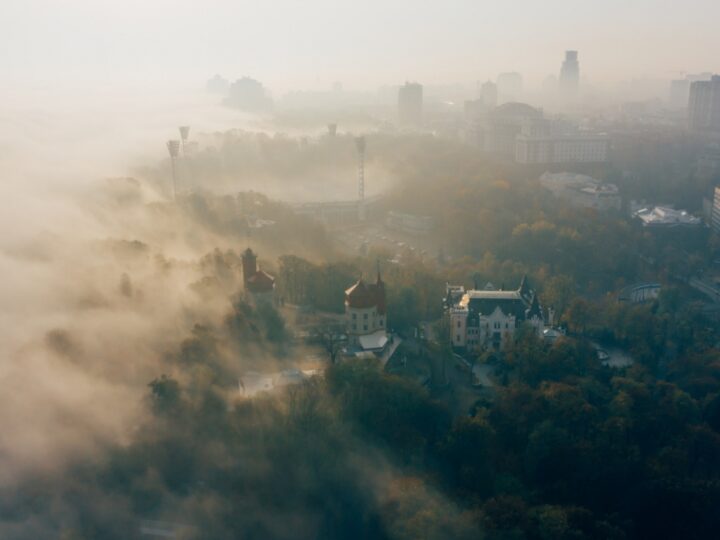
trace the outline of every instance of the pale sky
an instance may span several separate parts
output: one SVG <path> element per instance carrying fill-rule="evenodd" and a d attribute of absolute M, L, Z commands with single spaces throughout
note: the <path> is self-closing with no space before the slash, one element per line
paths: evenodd
<path fill-rule="evenodd" d="M 72 87 L 81 83 L 99 86 L 125 82 L 157 86 L 166 81 L 200 85 L 215 72 L 233 80 L 245 74 L 259 79 L 277 93 L 294 88 L 328 88 L 336 79 L 349 88 L 369 89 L 410 79 L 432 84 L 493 78 L 501 71 L 519 71 L 531 82 L 558 72 L 565 48 L 579 50 L 583 76 L 598 83 L 641 77 L 668 79 L 679 76 L 680 72 L 720 71 L 720 0 L 509 0 L 488 2 L 483 0 L 194 0 L 0 0 L 0 63 L 5 87 Z"/>

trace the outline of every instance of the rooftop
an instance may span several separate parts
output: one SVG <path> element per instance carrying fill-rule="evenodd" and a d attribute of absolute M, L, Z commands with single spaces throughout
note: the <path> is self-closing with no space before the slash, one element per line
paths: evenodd
<path fill-rule="evenodd" d="M 519 291 L 515 290 L 508 291 L 486 290 L 471 290 L 466 292 L 461 301 L 461 305 L 467 305 L 468 302 L 472 300 L 493 300 L 497 301 L 500 300 L 513 301 L 522 300 L 522 298 Z"/>
<path fill-rule="evenodd" d="M 667 207 L 658 206 L 650 208 L 642 208 L 634 213 L 634 217 L 640 219 L 645 227 L 661 227 L 698 226 L 701 224 L 701 219 L 690 214 L 684 210 L 678 210 Z"/>
<path fill-rule="evenodd" d="M 617 186 L 613 184 L 604 184 L 592 177 L 587 175 L 566 172 L 556 173 L 551 173 L 547 172 L 540 177 L 540 182 L 542 186 L 549 190 L 564 189 L 569 189 L 591 193 L 615 195 L 619 193 Z"/>

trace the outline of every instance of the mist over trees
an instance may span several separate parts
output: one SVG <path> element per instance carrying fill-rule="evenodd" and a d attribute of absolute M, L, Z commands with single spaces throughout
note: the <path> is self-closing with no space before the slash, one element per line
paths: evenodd
<path fill-rule="evenodd" d="M 39 320 L 13 350 L 15 380 L 27 388 L 25 401 L 8 391 L 7 410 L 22 412 L 9 434 L 22 434 L 26 418 L 36 418 L 39 441 L 7 435 L 2 446 L 8 469 L 21 471 L 0 482 L 0 535 L 4 538 L 128 538 L 146 522 L 170 524 L 186 538 L 486 538 L 490 539 L 711 537 L 718 525 L 714 510 L 720 501 L 720 386 L 717 324 L 683 280 L 717 257 L 718 245 L 705 234 L 656 236 L 617 213 L 576 209 L 549 196 L 528 171 L 481 156 L 466 145 L 425 134 L 369 134 L 368 180 L 382 185 L 381 209 L 432 217 L 435 227 L 414 251 L 370 236 L 363 251 L 339 241 L 334 231 L 293 211 L 295 189 L 319 196 L 354 190 L 356 157 L 351 136 L 302 138 L 233 131 L 203 135 L 204 145 L 179 171 L 198 183 L 174 203 L 167 202 L 168 163 L 138 168 L 135 178 L 116 178 L 71 195 L 83 235 L 64 228 L 2 255 L 37 285 L 46 272 L 55 276 L 37 304 L 20 306 Z M 362 276 L 373 279 L 379 267 L 387 288 L 388 327 L 411 343 L 421 324 L 441 319 L 445 283 L 514 288 L 526 274 L 567 334 L 551 344 L 520 328 L 501 360 L 482 354 L 472 362 L 493 369 L 493 394 L 478 392 L 470 404 L 425 381 L 390 373 L 373 361 L 338 362 L 338 347 L 301 339 L 293 317 L 342 317 L 345 289 Z M 310 354 L 318 357 L 324 370 L 298 385 L 244 399 L 239 380 L 246 372 L 280 372 Z M 260 267 L 275 275 L 279 306 L 255 305 L 243 292 L 241 253 L 248 246 L 259 253 Z M 664 282 L 659 299 L 639 306 L 616 302 L 618 289 L 646 278 Z M 624 348 L 636 363 L 614 370 L 600 363 L 592 340 Z M 431 346 L 423 354 L 409 347 L 399 352 L 434 369 L 450 356 L 446 346 Z M 52 411 L 40 418 L 25 411 L 37 407 Z M 609 168 L 602 179 L 613 180 L 616 171 Z M 446 370 L 461 370 L 450 360 Z"/>

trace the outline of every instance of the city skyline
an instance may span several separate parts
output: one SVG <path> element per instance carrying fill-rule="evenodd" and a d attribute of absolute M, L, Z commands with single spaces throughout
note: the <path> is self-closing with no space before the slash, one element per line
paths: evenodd
<path fill-rule="evenodd" d="M 499 72 L 516 71 L 535 86 L 548 75 L 556 74 L 565 50 L 580 50 L 584 77 L 600 85 L 636 79 L 675 79 L 683 73 L 720 70 L 720 62 L 711 52 L 720 49 L 720 36 L 712 29 L 720 8 L 708 0 L 673 3 L 641 0 L 628 5 L 615 1 L 578 5 L 567 0 L 557 0 L 541 6 L 527 1 L 512 6 L 456 0 L 447 4 L 417 5 L 402 0 L 385 6 L 375 0 L 359 4 L 317 1 L 307 3 L 277 2 L 270 6 L 221 0 L 202 5 L 184 1 L 172 2 L 161 0 L 146 6 L 135 0 L 118 5 L 77 1 L 60 4 L 46 0 L 33 0 L 23 3 L 11 2 L 0 9 L 0 63 L 4 66 L 6 85 L 18 89 L 37 86 L 99 85 L 119 82 L 152 84 L 196 82 L 218 72 L 232 79 L 248 74 L 280 93 L 295 88 L 327 88 L 336 80 L 348 87 L 368 89 L 394 81 L 417 80 L 427 85 L 451 81 L 494 80 Z M 641 24 L 652 14 L 653 27 Z"/>

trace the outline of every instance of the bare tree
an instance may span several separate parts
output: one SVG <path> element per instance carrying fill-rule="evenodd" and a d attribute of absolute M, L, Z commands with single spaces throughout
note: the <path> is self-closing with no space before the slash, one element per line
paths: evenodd
<path fill-rule="evenodd" d="M 328 326 L 321 329 L 318 333 L 319 342 L 327 353 L 332 366 L 336 363 L 338 356 L 346 342 L 346 338 L 336 327 Z"/>

